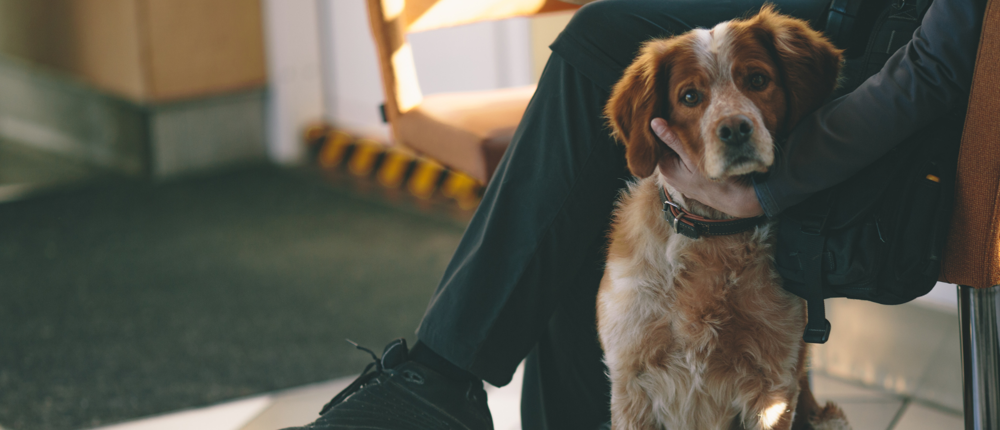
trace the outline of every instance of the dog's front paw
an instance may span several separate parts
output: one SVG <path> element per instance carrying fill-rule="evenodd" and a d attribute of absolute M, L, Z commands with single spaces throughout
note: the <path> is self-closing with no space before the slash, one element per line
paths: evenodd
<path fill-rule="evenodd" d="M 832 402 L 827 402 L 825 407 L 815 416 L 808 420 L 812 426 L 813 430 L 853 430 L 848 422 L 844 413 L 841 408 Z"/>

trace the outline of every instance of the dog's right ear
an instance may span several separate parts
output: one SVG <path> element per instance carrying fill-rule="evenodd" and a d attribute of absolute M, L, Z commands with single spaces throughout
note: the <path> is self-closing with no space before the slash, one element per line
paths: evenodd
<path fill-rule="evenodd" d="M 788 96 L 788 116 L 785 126 L 793 127 L 806 115 L 819 108 L 837 86 L 839 73 L 843 62 L 843 51 L 839 49 L 820 32 L 809 27 L 807 22 L 778 13 L 773 4 L 765 4 L 757 15 L 751 20 L 760 37 L 774 47 L 775 59 L 779 66 Z"/>
<path fill-rule="evenodd" d="M 662 96 L 668 90 L 669 80 L 669 66 L 666 59 L 675 43 L 670 40 L 651 40 L 643 45 L 638 56 L 625 71 L 623 76 L 614 87 L 604 112 L 612 129 L 612 135 L 626 146 L 626 158 L 629 169 L 634 176 L 644 178 L 652 174 L 664 152 L 667 148 L 651 130 L 650 122 L 657 115 L 667 119 L 670 105 L 663 103 Z"/>

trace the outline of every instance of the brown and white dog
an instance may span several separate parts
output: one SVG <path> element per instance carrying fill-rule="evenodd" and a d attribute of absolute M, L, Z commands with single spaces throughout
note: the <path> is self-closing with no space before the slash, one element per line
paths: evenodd
<path fill-rule="evenodd" d="M 654 117 L 664 117 L 704 177 L 720 181 L 768 170 L 774 160 L 776 144 L 804 115 L 816 109 L 836 86 L 842 53 L 801 20 L 781 15 L 768 6 L 751 18 L 720 23 L 712 29 L 697 29 L 673 38 L 648 41 L 614 89 L 605 111 L 617 139 L 625 144 L 628 167 L 638 179 L 623 196 L 615 213 L 605 274 L 598 297 L 598 328 L 612 385 L 612 429 L 850 429 L 841 410 L 830 402 L 821 409 L 811 393 L 806 375 L 806 347 L 802 337 L 806 321 L 805 302 L 781 288 L 781 278 L 773 267 L 774 225 L 765 222 L 743 233 L 693 239 L 677 233 L 662 213 L 661 186 L 676 203 L 697 215 L 715 219 L 733 218 L 680 194 L 659 174 L 658 165 L 673 154 L 652 132 L 649 124 Z"/>

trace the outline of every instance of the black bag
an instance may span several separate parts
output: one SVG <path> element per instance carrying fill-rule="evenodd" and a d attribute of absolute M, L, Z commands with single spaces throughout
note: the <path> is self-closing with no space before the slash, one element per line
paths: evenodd
<path fill-rule="evenodd" d="M 829 336 L 831 323 L 825 318 L 824 298 L 840 297 L 867 300 L 883 304 L 905 303 L 927 293 L 936 283 L 950 219 L 958 152 L 963 122 L 963 115 L 955 114 L 929 125 L 902 142 L 881 158 L 846 181 L 820 193 L 785 211 L 780 217 L 777 237 L 776 266 L 784 281 L 785 289 L 807 300 L 809 320 L 803 337 L 808 343 L 825 343 Z M 870 76 L 878 72 L 887 59 L 911 38 L 927 5 L 894 0 L 887 3 L 869 29 L 854 27 L 853 31 L 868 31 L 868 45 L 863 51 L 848 45 L 844 70 L 846 83 L 837 93 L 844 94 L 854 89 Z"/>

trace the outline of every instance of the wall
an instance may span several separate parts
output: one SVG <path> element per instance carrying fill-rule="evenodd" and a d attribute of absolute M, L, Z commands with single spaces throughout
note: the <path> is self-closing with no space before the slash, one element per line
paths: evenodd
<path fill-rule="evenodd" d="M 145 99 L 158 102 L 182 100 L 235 92 L 262 87 L 267 81 L 264 54 L 261 6 L 258 0 L 136 0 L 139 8 L 139 27 L 144 45 L 140 54 L 143 58 L 146 89 Z"/>
<path fill-rule="evenodd" d="M 384 100 L 375 49 L 369 29 L 365 0 L 262 0 L 264 7 L 269 69 L 269 152 L 274 159 L 289 163 L 300 162 L 303 156 L 300 133 L 304 127 L 321 119 L 359 135 L 389 140 L 389 129 L 381 120 L 379 107 Z M 547 57 L 548 46 L 568 19 L 564 13 L 554 18 L 521 18 L 495 22 L 485 22 L 459 27 L 412 34 L 409 38 L 413 49 L 418 77 L 424 94 L 491 89 L 532 84 Z"/>
<path fill-rule="evenodd" d="M 152 103 L 195 98 L 261 87 L 266 82 L 260 4 L 256 0 L 0 0 L 0 52 L 62 71 L 97 87 L 137 102 Z"/>
<path fill-rule="evenodd" d="M 134 101 L 159 103 L 260 85 L 268 74 L 267 109 L 268 156 L 275 161 L 291 163 L 303 161 L 301 131 L 306 125 L 322 119 L 359 134 L 388 139 L 388 127 L 380 121 L 379 106 L 383 100 L 378 68 L 363 0 L 0 0 L 0 53 L 66 72 L 83 82 Z M 512 19 L 415 34 L 410 37 L 424 94 L 486 89 L 529 84 L 533 81 L 532 68 L 540 68 L 553 32 L 539 38 L 546 26 L 527 19 Z M 179 148 L 152 148 L 151 154 L 178 153 Z"/>
<path fill-rule="evenodd" d="M 490 89 L 531 84 L 530 33 L 527 19 L 513 19 L 498 22 L 483 22 L 470 25 L 412 34 L 409 39 L 413 48 L 418 77 L 424 94 Z M 388 129 L 381 121 L 379 107 L 383 99 L 377 59 L 369 28 L 365 0 L 320 0 L 321 26 L 326 27 L 324 49 L 324 90 L 327 119 L 333 123 L 360 133 L 388 137 Z"/>
<path fill-rule="evenodd" d="M 268 154 L 272 160 L 282 163 L 296 163 L 302 161 L 304 156 L 301 133 L 304 127 L 321 119 L 324 113 L 320 51 L 320 31 L 317 0 L 262 0 L 269 81 L 266 113 Z"/>
<path fill-rule="evenodd" d="M 413 48 L 418 77 L 424 94 L 482 90 L 528 85 L 532 83 L 531 68 L 529 22 L 528 18 L 514 18 L 501 21 L 485 22 L 412 34 L 409 39 Z"/>
<path fill-rule="evenodd" d="M 137 98 L 144 92 L 139 54 L 140 48 L 134 0 L 105 0 L 99 4 L 100 8 L 87 6 L 96 3 L 76 0 L 0 0 L 0 53 L 72 74 L 100 88 Z"/>
<path fill-rule="evenodd" d="M 148 134 L 147 115 L 144 108 L 94 89 L 89 85 L 6 56 L 0 56 L 0 138 L 4 144 L 15 144 L 59 155 L 65 158 L 129 175 L 143 175 L 148 171 L 149 155 L 146 139 Z"/>
<path fill-rule="evenodd" d="M 365 0 L 321 0 L 323 14 L 320 18 L 323 25 L 324 37 L 322 46 L 324 62 L 323 76 L 325 85 L 323 89 L 325 113 L 325 119 L 331 123 L 359 134 L 388 139 L 388 126 L 382 123 L 378 107 L 384 100 L 375 48 L 369 29 Z"/>
<path fill-rule="evenodd" d="M 382 122 L 379 107 L 384 100 L 375 50 L 370 33 L 365 0 L 262 0 L 264 4 L 270 80 L 269 125 L 269 151 L 273 158 L 282 162 L 299 162 L 303 156 L 299 134 L 304 127 L 321 119 L 357 134 L 386 140 L 390 137 L 388 127 Z M 483 23 L 413 35 L 411 41 L 415 53 L 417 70 L 424 93 L 489 89 L 530 83 L 530 63 L 527 23 L 513 22 Z"/>
<path fill-rule="evenodd" d="M 130 175 L 158 178 L 263 159 L 264 149 L 263 123 L 265 72 L 261 5 L 259 0 L 0 0 L 0 110 L 0 138 L 6 143 L 30 147 L 93 166 Z"/>

